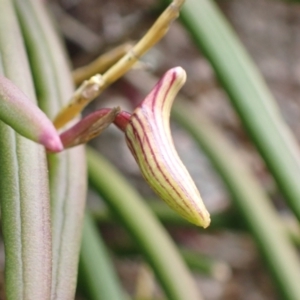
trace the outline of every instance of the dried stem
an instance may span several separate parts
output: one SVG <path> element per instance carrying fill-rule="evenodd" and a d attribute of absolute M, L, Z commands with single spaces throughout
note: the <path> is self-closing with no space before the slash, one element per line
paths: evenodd
<path fill-rule="evenodd" d="M 97 74 L 97 80 L 93 77 L 89 80 L 84 82 L 75 93 L 76 96 L 72 97 L 68 105 L 62 109 L 55 119 L 54 124 L 56 128 L 61 128 L 68 122 L 81 112 L 84 107 L 99 95 L 111 84 L 122 76 L 138 61 L 140 57 L 157 43 L 167 32 L 171 24 L 179 15 L 179 11 L 185 0 L 174 0 L 161 15 L 141 40 L 124 56 L 106 72 L 102 76 Z M 90 92 L 90 85 L 95 89 L 93 93 L 85 92 L 86 87 Z M 81 98 L 80 94 L 86 94 Z"/>
<path fill-rule="evenodd" d="M 73 71 L 73 78 L 76 85 L 80 85 L 83 81 L 88 79 L 92 76 L 98 73 L 102 73 L 106 71 L 108 69 L 121 58 L 132 48 L 132 44 L 130 43 L 125 43 L 101 55 L 89 64 L 79 68 Z"/>

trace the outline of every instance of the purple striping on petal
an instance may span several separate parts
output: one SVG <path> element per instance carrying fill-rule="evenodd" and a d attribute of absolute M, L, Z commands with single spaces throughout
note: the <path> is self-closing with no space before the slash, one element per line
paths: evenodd
<path fill-rule="evenodd" d="M 168 184 L 177 195 L 178 197 L 182 197 L 181 196 L 173 185 L 169 180 L 167 176 L 163 171 L 160 166 L 157 160 L 157 158 L 154 152 L 151 144 L 147 135 L 144 135 L 145 138 L 148 145 L 156 166 L 159 171 L 162 175 Z M 145 151 L 143 151 L 143 155 L 147 164 L 148 165 L 152 175 L 160 185 L 164 188 L 167 193 L 171 196 L 170 192 L 166 189 L 166 188 L 158 179 L 155 175 L 154 171 L 149 163 L 147 156 L 145 155 Z M 145 132 L 145 129 L 143 124 L 139 117 L 135 114 L 132 117 L 132 121 L 133 123 L 135 118 L 136 119 L 142 129 L 143 132 Z M 139 135 L 134 126 L 132 126 L 132 128 L 136 133 L 135 137 L 138 137 L 139 144 L 143 150 L 143 144 Z M 184 201 L 183 203 L 185 208 L 190 209 Z"/>

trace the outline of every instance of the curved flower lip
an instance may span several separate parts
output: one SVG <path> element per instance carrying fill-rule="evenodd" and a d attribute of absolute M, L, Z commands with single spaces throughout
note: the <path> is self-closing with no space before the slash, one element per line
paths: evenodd
<path fill-rule="evenodd" d="M 49 151 L 58 152 L 63 150 L 63 146 L 61 142 L 58 134 L 52 123 L 44 113 L 12 82 L 4 76 L 0 76 L 0 119 L 11 127 L 20 134 L 28 138 L 45 146 Z"/>
<path fill-rule="evenodd" d="M 181 161 L 175 149 L 171 134 L 169 121 L 171 108 L 175 97 L 179 90 L 185 82 L 186 78 L 186 73 L 181 67 L 177 67 L 168 71 L 156 85 L 149 95 L 146 98 L 134 111 L 125 128 L 126 142 L 137 162 L 145 179 L 155 192 L 172 208 L 183 217 L 196 225 L 206 228 L 210 223 L 210 218 L 199 193 L 192 179 L 187 170 Z"/>

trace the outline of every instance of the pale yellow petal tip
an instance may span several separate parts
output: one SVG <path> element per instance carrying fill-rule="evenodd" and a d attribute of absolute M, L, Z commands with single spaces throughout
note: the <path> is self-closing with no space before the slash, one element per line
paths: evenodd
<path fill-rule="evenodd" d="M 183 86 L 186 81 L 187 77 L 186 72 L 182 67 L 178 66 L 176 67 L 175 67 L 166 72 L 166 78 L 169 74 L 170 75 L 174 78 L 171 79 L 175 82 L 172 83 L 173 86 L 180 88 Z"/>
<path fill-rule="evenodd" d="M 182 67 L 178 66 L 173 68 L 169 71 L 176 73 L 176 78 L 181 79 L 181 81 L 185 82 L 186 80 L 186 72 Z"/>
<path fill-rule="evenodd" d="M 189 221 L 195 225 L 200 227 L 207 228 L 210 224 L 211 223 L 210 214 L 206 211 L 201 215 L 198 214 L 198 213 L 192 218 Z"/>
<path fill-rule="evenodd" d="M 182 217 L 184 218 L 191 223 L 195 225 L 200 227 L 207 228 L 210 224 L 211 222 L 210 215 L 203 202 L 201 198 L 197 198 L 196 197 L 197 201 L 192 200 L 188 197 L 188 198 L 174 199 L 173 198 L 171 202 L 170 199 L 162 199 L 174 210 Z M 184 210 L 182 205 L 178 206 L 178 204 L 182 204 L 185 203 L 184 208 Z M 193 183 L 192 179 L 190 177 L 190 183 Z M 176 203 L 176 205 L 173 204 Z"/>

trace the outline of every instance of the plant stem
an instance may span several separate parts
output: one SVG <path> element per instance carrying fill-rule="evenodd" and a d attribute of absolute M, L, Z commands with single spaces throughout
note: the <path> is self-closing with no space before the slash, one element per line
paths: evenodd
<path fill-rule="evenodd" d="M 184 2 L 184 0 L 173 0 L 171 4 L 167 7 L 154 24 L 137 44 L 129 51 L 116 63 L 101 76 L 94 76 L 82 84 L 74 94 L 67 106 L 62 109 L 54 120 L 55 127 L 59 129 L 76 116 L 83 110 L 83 108 L 98 96 L 110 85 L 126 73 L 137 61 L 143 55 L 157 43 L 167 32 L 172 22 L 178 17 L 180 9 Z M 92 85 L 93 93 L 88 93 L 86 90 L 90 91 Z"/>
<path fill-rule="evenodd" d="M 87 65 L 84 66 L 76 69 L 72 72 L 74 82 L 77 85 L 81 84 L 83 81 L 88 79 L 94 75 L 99 73 L 101 74 L 111 67 L 111 66 L 124 56 L 132 47 L 133 46 L 129 43 L 124 43 L 109 51 L 101 55 L 96 59 Z"/>

